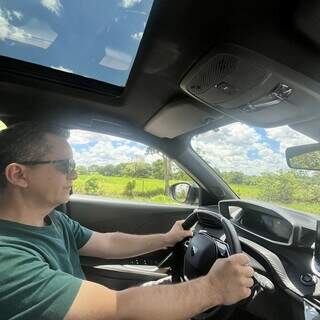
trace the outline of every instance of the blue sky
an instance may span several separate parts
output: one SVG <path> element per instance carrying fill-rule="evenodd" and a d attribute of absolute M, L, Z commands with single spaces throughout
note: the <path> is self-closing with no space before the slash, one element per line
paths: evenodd
<path fill-rule="evenodd" d="M 0 54 L 58 69 L 64 71 L 78 74 L 122 86 L 125 85 L 140 43 L 152 5 L 153 0 L 110 0 L 106 1 L 96 0 L 79 0 L 75 1 L 65 0 L 0 0 Z"/>
<path fill-rule="evenodd" d="M 262 141 L 263 141 L 268 144 L 273 151 L 278 152 L 280 151 L 280 142 L 279 140 L 271 139 L 268 135 L 266 130 L 262 128 L 258 128 L 254 127 L 254 128 L 256 131 L 261 137 Z"/>

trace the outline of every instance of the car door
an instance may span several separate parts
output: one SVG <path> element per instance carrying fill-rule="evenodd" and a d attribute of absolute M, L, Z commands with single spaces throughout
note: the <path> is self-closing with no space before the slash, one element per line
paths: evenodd
<path fill-rule="evenodd" d="M 67 211 L 70 216 L 84 226 L 99 232 L 113 232 L 117 231 L 134 234 L 150 234 L 167 232 L 177 220 L 185 219 L 193 210 L 195 206 L 178 204 L 167 195 L 168 183 L 189 180 L 191 179 L 169 159 L 144 145 L 124 139 L 106 135 L 75 130 L 71 132 L 70 143 L 74 151 L 74 157 L 78 164 L 78 178 L 74 183 L 74 192 L 67 207 Z M 81 257 L 81 262 L 87 278 L 115 289 L 121 289 L 147 281 L 156 280 L 166 277 L 166 269 L 159 270 L 157 266 L 168 254 L 170 250 L 161 250 L 138 257 L 119 260 L 106 260 L 95 258 Z"/>

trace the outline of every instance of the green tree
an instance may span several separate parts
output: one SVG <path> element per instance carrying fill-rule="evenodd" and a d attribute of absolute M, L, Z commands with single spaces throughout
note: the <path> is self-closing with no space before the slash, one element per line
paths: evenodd
<path fill-rule="evenodd" d="M 158 159 L 152 163 L 151 174 L 152 174 L 152 178 L 159 179 L 163 179 L 164 177 L 164 164 L 163 159 Z"/>
<path fill-rule="evenodd" d="M 84 185 L 85 192 L 86 194 L 93 195 L 98 195 L 99 193 L 99 178 L 94 176 L 85 181 L 85 187 Z"/>
<path fill-rule="evenodd" d="M 172 160 L 168 157 L 154 148 L 148 147 L 146 151 L 146 155 L 151 154 L 159 154 L 162 156 L 163 160 L 163 177 L 165 185 L 165 194 L 168 195 L 169 195 L 170 180 L 172 176 Z"/>
<path fill-rule="evenodd" d="M 259 193 L 258 194 L 259 198 L 265 201 L 276 202 L 289 203 L 294 200 L 294 194 L 296 191 L 299 184 L 296 177 L 295 172 L 290 171 L 286 172 L 281 170 L 279 173 L 265 173 L 260 177 L 257 185 L 259 189 Z"/>
<path fill-rule="evenodd" d="M 151 178 L 152 172 L 152 168 L 150 164 L 141 161 L 139 162 L 134 162 L 135 177 L 144 178 Z"/>
<path fill-rule="evenodd" d="M 102 174 L 105 176 L 114 176 L 115 174 L 115 166 L 112 164 L 107 164 L 109 165 L 105 165 L 102 170 Z"/>
<path fill-rule="evenodd" d="M 131 180 L 133 181 L 130 181 L 126 184 L 123 194 L 128 197 L 131 198 L 135 197 L 134 196 L 134 190 L 136 185 L 136 181 L 135 180 Z"/>
<path fill-rule="evenodd" d="M 246 177 L 244 173 L 239 171 L 231 171 L 227 172 L 223 172 L 222 175 L 223 179 L 228 183 L 233 184 L 243 184 L 245 180 L 245 176 Z"/>
<path fill-rule="evenodd" d="M 79 175 L 84 175 L 88 174 L 88 170 L 86 166 L 82 165 L 80 165 L 76 167 L 76 170 Z"/>
<path fill-rule="evenodd" d="M 95 165 L 90 165 L 88 168 L 88 172 L 91 173 L 98 173 L 100 168 L 99 165 L 93 164 Z"/>

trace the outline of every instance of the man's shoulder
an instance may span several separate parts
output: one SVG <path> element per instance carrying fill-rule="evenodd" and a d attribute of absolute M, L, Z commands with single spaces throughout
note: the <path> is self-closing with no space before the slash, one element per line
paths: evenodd
<path fill-rule="evenodd" d="M 53 210 L 49 215 L 50 218 L 53 225 L 58 231 L 59 232 L 68 233 L 72 233 L 73 225 L 74 221 L 66 214 L 62 212 L 57 210 Z"/>
<path fill-rule="evenodd" d="M 65 224 L 70 218 L 64 213 L 55 209 L 49 215 L 50 219 L 54 222 L 59 222 L 57 223 Z"/>
<path fill-rule="evenodd" d="M 56 209 L 55 209 L 51 211 L 49 215 L 51 218 L 59 218 L 57 219 L 61 218 L 61 216 L 65 215 L 64 213 Z"/>

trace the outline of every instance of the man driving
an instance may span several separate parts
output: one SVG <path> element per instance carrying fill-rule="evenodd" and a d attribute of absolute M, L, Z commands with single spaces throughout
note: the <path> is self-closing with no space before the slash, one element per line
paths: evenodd
<path fill-rule="evenodd" d="M 166 319 L 187 319 L 212 307 L 220 305 L 230 305 L 250 296 L 254 271 L 248 264 L 250 259 L 244 254 L 237 254 L 225 259 L 218 259 L 207 275 L 194 280 L 178 284 L 131 288 L 121 291 L 115 291 L 96 283 L 86 280 L 80 264 L 79 255 L 111 259 L 128 258 L 172 246 L 192 234 L 189 230 L 183 230 L 181 221 L 175 223 L 171 230 L 165 234 L 143 235 L 131 235 L 117 232 L 113 233 L 98 233 L 84 227 L 64 214 L 55 210 L 58 205 L 68 202 L 73 181 L 77 178 L 72 150 L 67 141 L 68 134 L 66 130 L 51 125 L 25 122 L 10 127 L 0 132 L 0 164 L 2 172 L 0 183 L 0 319 Z"/>

